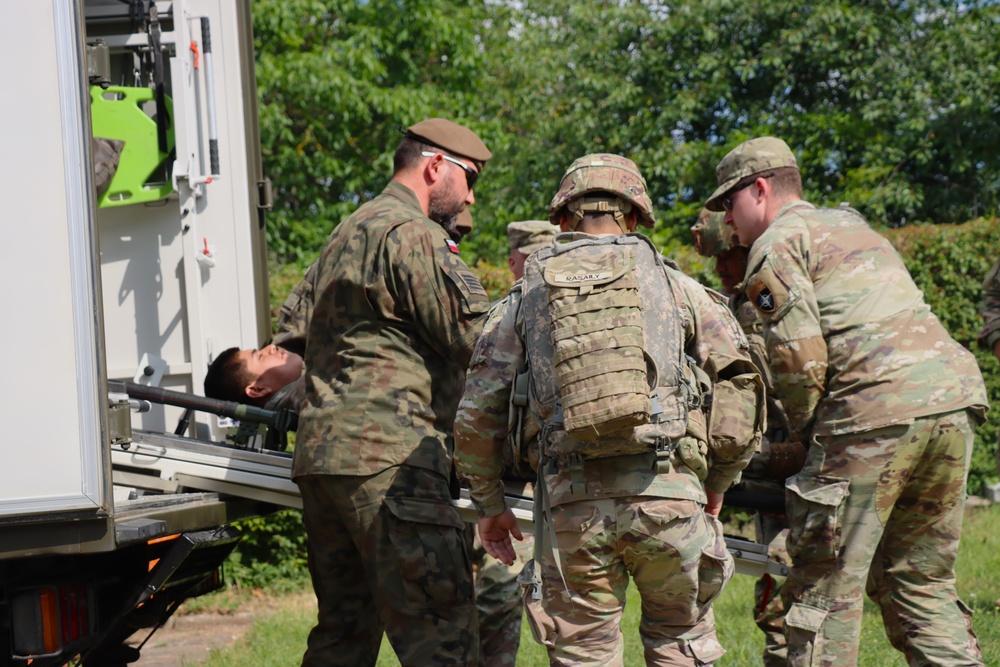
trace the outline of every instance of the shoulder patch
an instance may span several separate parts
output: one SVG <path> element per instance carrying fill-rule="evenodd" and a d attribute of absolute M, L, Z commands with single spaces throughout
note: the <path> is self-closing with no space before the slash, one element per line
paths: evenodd
<path fill-rule="evenodd" d="M 457 254 L 460 252 L 458 244 L 453 240 L 449 238 L 446 241 L 447 246 L 452 253 Z"/>
<path fill-rule="evenodd" d="M 763 280 L 756 280 L 747 290 L 748 297 L 751 301 L 761 312 L 769 314 L 775 312 L 776 308 L 775 296 Z"/>

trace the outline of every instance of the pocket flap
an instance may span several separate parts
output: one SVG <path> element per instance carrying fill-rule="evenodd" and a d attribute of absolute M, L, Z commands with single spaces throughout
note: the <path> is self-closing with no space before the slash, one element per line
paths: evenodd
<path fill-rule="evenodd" d="M 827 610 L 809 606 L 801 603 L 796 603 L 790 608 L 785 617 L 785 624 L 797 628 L 814 633 L 819 631 L 828 612 Z"/>
<path fill-rule="evenodd" d="M 786 489 L 805 500 L 812 503 L 834 507 L 838 507 L 849 494 L 849 481 L 831 477 L 809 475 L 801 473 L 789 478 L 786 482 Z"/>
<path fill-rule="evenodd" d="M 452 527 L 458 529 L 464 529 L 464 524 L 456 508 L 448 501 L 442 500 L 400 497 L 389 497 L 385 499 L 385 504 L 398 520 Z"/>

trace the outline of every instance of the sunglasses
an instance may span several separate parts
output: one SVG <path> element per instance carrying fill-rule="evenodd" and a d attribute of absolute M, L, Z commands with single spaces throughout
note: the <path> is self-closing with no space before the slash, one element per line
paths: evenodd
<path fill-rule="evenodd" d="M 721 202 L 725 211 L 732 211 L 733 205 L 733 194 L 750 186 L 756 182 L 757 178 L 770 178 L 775 174 L 771 173 L 769 174 L 755 176 L 755 178 L 736 186 L 731 189 L 722 197 Z"/>
<path fill-rule="evenodd" d="M 426 151 L 422 151 L 420 156 L 427 157 L 431 157 L 440 154 L 444 160 L 445 160 L 461 167 L 465 172 L 468 189 L 472 191 L 478 178 L 479 173 L 461 161 L 445 154 Z"/>
<path fill-rule="evenodd" d="M 728 191 L 722 198 L 721 201 L 723 208 L 727 211 L 732 211 L 733 205 L 733 197 L 735 193 L 748 187 L 756 181 L 752 180 L 736 186 Z"/>

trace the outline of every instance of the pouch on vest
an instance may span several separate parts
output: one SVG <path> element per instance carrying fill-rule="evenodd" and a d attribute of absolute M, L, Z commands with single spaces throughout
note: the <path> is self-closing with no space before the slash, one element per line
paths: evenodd
<path fill-rule="evenodd" d="M 593 442 L 604 436 L 649 423 L 651 405 L 644 336 L 644 325 L 638 284 L 633 272 L 635 258 L 632 249 L 626 246 L 609 245 L 596 252 L 592 246 L 554 256 L 546 262 L 543 278 L 548 288 L 548 308 L 551 325 L 554 375 L 558 387 L 565 431 L 576 440 Z"/>

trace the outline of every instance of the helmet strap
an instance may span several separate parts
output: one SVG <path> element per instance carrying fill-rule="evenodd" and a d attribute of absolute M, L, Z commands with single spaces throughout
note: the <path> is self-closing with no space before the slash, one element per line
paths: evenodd
<path fill-rule="evenodd" d="M 602 213 L 612 215 L 616 223 L 624 234 L 629 232 L 626 215 L 632 211 L 632 203 L 619 198 L 609 199 L 605 197 L 581 197 L 567 203 L 566 207 L 572 215 L 570 229 L 575 231 L 587 213 Z"/>

